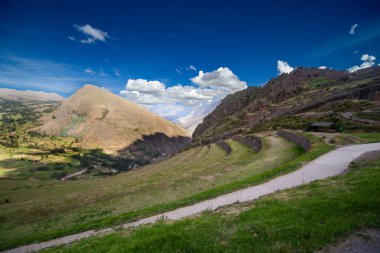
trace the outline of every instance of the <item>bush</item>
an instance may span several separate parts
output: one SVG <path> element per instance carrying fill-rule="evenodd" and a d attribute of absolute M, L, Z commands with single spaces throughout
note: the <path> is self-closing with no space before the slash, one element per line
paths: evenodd
<path fill-rule="evenodd" d="M 50 152 L 53 154 L 60 154 L 65 153 L 65 149 L 63 148 L 53 148 Z"/>

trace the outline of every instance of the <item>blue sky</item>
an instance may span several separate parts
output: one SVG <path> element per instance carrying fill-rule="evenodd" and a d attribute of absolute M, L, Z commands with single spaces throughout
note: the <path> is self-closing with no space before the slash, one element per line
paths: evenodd
<path fill-rule="evenodd" d="M 50 91 L 67 96 L 86 83 L 96 84 L 143 105 L 167 117 L 180 117 L 173 112 L 175 107 L 182 106 L 180 115 L 184 115 L 193 107 L 203 105 L 247 86 L 260 85 L 278 74 L 278 60 L 285 61 L 291 66 L 325 66 L 337 69 L 346 69 L 366 63 L 377 64 L 376 59 L 360 60 L 364 54 L 380 58 L 380 5 L 378 1 L 264 1 L 181 1 L 93 1 L 33 1 L 1 0 L 0 8 L 0 87 Z M 157 111 L 157 106 L 165 109 Z M 203 75 L 198 74 L 202 69 Z M 170 111 L 165 115 L 164 110 Z"/>

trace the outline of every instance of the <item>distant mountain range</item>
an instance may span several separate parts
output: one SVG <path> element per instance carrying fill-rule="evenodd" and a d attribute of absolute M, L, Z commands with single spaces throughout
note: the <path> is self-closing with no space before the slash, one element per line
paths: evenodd
<path fill-rule="evenodd" d="M 13 100 L 22 100 L 41 101 L 45 102 L 52 101 L 50 102 L 57 101 L 61 101 L 65 99 L 61 96 L 55 93 L 49 93 L 41 91 L 37 91 L 25 90 L 26 91 L 4 88 L 0 88 L 0 99 Z"/>
<path fill-rule="evenodd" d="M 80 146 L 84 148 L 102 148 L 106 153 L 123 154 L 130 151 L 141 156 L 147 155 L 150 159 L 154 156 L 166 155 L 177 152 L 181 148 L 189 142 L 188 132 L 177 125 L 123 98 L 96 86 L 87 84 L 61 103 L 59 107 L 54 111 L 42 117 L 42 125 L 34 130 L 44 134 L 60 136 L 68 136 L 77 137 Z M 150 147 L 154 147 L 155 154 L 151 155 Z"/>

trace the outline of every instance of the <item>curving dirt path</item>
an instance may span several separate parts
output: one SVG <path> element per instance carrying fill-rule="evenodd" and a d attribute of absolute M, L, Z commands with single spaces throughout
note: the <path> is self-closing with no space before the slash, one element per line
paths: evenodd
<path fill-rule="evenodd" d="M 339 148 L 319 157 L 298 170 L 274 179 L 259 185 L 250 187 L 227 194 L 189 206 L 177 209 L 122 225 L 123 228 L 136 227 L 140 225 L 153 223 L 160 219 L 167 219 L 176 220 L 208 210 L 214 210 L 220 207 L 238 202 L 242 202 L 254 200 L 262 196 L 276 192 L 276 191 L 291 188 L 317 180 L 337 175 L 345 171 L 351 162 L 363 154 L 368 152 L 380 150 L 380 143 L 374 143 L 370 144 L 364 144 L 348 146 Z M 22 253 L 31 252 L 54 246 L 66 244 L 96 235 L 112 232 L 116 228 L 108 228 L 100 230 L 92 230 L 60 238 L 45 242 L 32 244 L 19 247 L 5 252 L 10 253 Z"/>

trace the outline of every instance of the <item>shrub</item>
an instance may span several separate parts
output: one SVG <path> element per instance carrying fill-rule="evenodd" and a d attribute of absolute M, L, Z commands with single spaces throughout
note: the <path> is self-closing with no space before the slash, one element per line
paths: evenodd
<path fill-rule="evenodd" d="M 65 152 L 64 148 L 53 148 L 50 152 L 53 154 L 60 154 L 65 153 Z"/>

